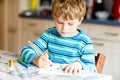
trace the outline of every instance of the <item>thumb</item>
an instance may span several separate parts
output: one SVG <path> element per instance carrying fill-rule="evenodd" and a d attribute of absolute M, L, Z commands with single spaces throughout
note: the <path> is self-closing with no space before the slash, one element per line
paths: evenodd
<path fill-rule="evenodd" d="M 51 60 L 47 58 L 47 62 L 49 66 L 52 66 L 53 64 Z"/>

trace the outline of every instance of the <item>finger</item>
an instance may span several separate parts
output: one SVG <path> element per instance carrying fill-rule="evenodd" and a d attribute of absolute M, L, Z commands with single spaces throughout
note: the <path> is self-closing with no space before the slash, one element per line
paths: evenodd
<path fill-rule="evenodd" d="M 42 64 L 49 66 L 52 66 L 52 62 L 49 58 L 48 60 L 48 57 L 41 55 L 41 58 Z"/>
<path fill-rule="evenodd" d="M 69 64 L 68 66 L 65 66 L 64 71 L 66 73 L 68 73 L 70 68 Z"/>
<path fill-rule="evenodd" d="M 40 61 L 39 64 L 40 67 L 48 69 L 46 68 L 50 67 L 49 64 L 49 61 L 48 63 L 45 59 L 44 61 Z"/>
<path fill-rule="evenodd" d="M 68 73 L 71 74 L 73 74 L 74 70 L 74 67 L 71 66 L 69 69 Z"/>
<path fill-rule="evenodd" d="M 76 68 L 75 68 L 73 72 L 73 74 L 79 74 L 80 69 Z"/>
<path fill-rule="evenodd" d="M 38 56 L 32 61 L 37 67 L 41 67 L 40 66 L 41 61 L 40 56 Z"/>
<path fill-rule="evenodd" d="M 38 67 L 43 67 L 43 65 L 47 65 L 47 61 L 42 57 L 41 56 L 39 60 L 38 58 L 38 65 L 37 63 Z"/>
<path fill-rule="evenodd" d="M 52 66 L 53 64 L 51 60 L 47 58 L 46 57 L 46 61 L 48 66 Z"/>
<path fill-rule="evenodd" d="M 49 66 L 43 65 L 40 66 L 45 69 L 49 69 Z"/>
<path fill-rule="evenodd" d="M 47 52 L 46 51 L 45 56 L 48 58 L 49 57 Z"/>

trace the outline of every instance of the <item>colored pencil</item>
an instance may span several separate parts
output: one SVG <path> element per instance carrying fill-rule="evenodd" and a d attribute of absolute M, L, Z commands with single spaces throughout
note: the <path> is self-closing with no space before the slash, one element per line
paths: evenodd
<path fill-rule="evenodd" d="M 37 46 L 30 41 L 27 42 L 38 52 L 45 57 L 47 57 L 42 53 L 40 53 L 40 50 L 35 47 Z"/>
<path fill-rule="evenodd" d="M 30 41 L 27 42 L 38 52 L 42 55 L 43 55 L 44 58 L 46 58 L 48 57 L 44 54 L 39 52 L 42 52 L 37 48 L 35 47 L 37 46 Z M 52 64 L 49 65 L 52 66 Z"/>
<path fill-rule="evenodd" d="M 26 63 L 19 59 L 16 60 L 20 63 L 20 64 L 26 68 L 28 68 L 30 65 Z"/>

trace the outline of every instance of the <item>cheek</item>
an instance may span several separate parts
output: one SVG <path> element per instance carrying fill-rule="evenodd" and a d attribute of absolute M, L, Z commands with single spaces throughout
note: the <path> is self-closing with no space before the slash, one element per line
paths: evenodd
<path fill-rule="evenodd" d="M 56 27 L 60 29 L 61 29 L 62 25 L 61 24 L 57 24 L 56 22 Z"/>
<path fill-rule="evenodd" d="M 79 24 L 76 24 L 74 28 L 76 29 L 79 28 Z"/>
<path fill-rule="evenodd" d="M 61 31 L 62 25 L 58 24 L 56 24 L 56 29 L 59 31 Z"/>

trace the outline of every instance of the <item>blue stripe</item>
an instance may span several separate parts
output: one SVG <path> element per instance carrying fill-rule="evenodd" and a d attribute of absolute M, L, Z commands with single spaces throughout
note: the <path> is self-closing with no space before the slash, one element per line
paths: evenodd
<path fill-rule="evenodd" d="M 73 37 L 69 37 L 65 38 L 60 36 L 61 35 L 57 32 L 56 28 L 51 28 L 47 30 L 38 38 L 40 39 L 38 39 L 33 42 L 41 52 L 47 49 L 48 49 L 49 56 L 50 60 L 55 61 L 53 62 L 64 63 L 72 63 L 76 60 L 80 61 L 82 65 L 84 68 L 84 69 L 88 70 L 88 69 L 90 70 L 95 69 L 95 64 L 94 66 L 95 61 L 94 56 L 94 51 L 92 41 L 91 42 L 90 37 L 83 32 L 81 30 L 79 34 Z M 23 48 L 21 53 L 22 59 L 26 58 L 25 61 L 29 63 L 37 56 L 41 54 L 36 51 L 35 50 L 31 45 L 28 45 L 24 48 Z M 89 67 L 93 66 L 92 67 L 92 68 Z"/>
<path fill-rule="evenodd" d="M 38 45 L 40 44 L 36 41 L 32 43 L 34 43 L 40 50 L 41 48 L 41 51 L 44 51 L 45 49 L 45 47 L 41 45 Z"/>
<path fill-rule="evenodd" d="M 50 41 L 51 44 L 55 44 L 61 46 L 72 48 L 75 48 L 81 50 L 82 48 L 82 46 L 81 45 L 73 44 L 64 43 L 60 42 Z"/>
<path fill-rule="evenodd" d="M 75 44 L 67 42 L 59 41 L 55 39 L 51 39 L 50 38 L 49 43 L 56 44 L 62 46 L 73 48 L 82 49 L 82 48 L 84 45 L 85 44 L 81 41 L 78 42 L 77 40 L 76 43 L 82 44 L 80 45 L 76 44 L 74 43 Z M 76 41 L 70 39 L 69 41 L 74 42 Z M 66 39 L 66 41 L 67 41 L 67 40 Z"/>
<path fill-rule="evenodd" d="M 44 36 L 46 35 L 41 35 L 41 37 L 40 38 L 44 40 L 46 42 L 48 42 L 48 37 Z"/>
<path fill-rule="evenodd" d="M 36 57 L 35 55 L 31 55 L 27 62 L 29 63 L 33 61 L 32 60 Z"/>
<path fill-rule="evenodd" d="M 51 53 L 56 54 L 63 56 L 72 57 L 70 58 L 76 57 L 80 57 L 80 55 L 79 54 L 71 55 L 70 56 L 69 52 L 62 52 L 52 49 L 48 51 Z"/>

